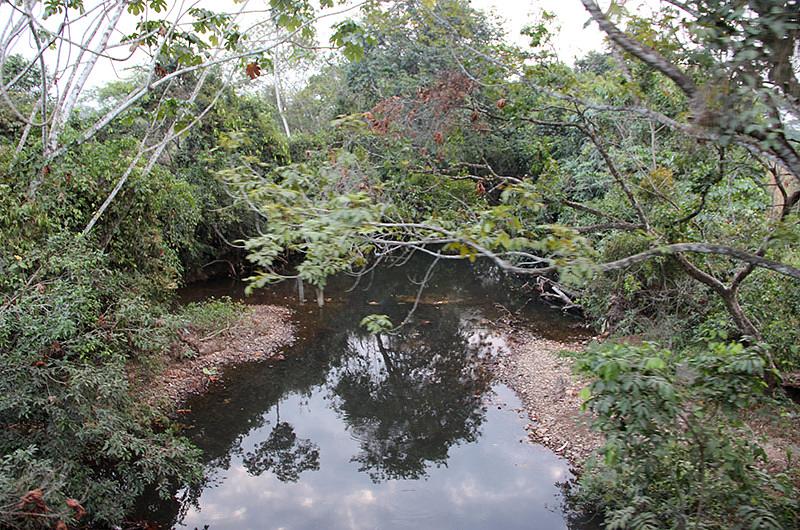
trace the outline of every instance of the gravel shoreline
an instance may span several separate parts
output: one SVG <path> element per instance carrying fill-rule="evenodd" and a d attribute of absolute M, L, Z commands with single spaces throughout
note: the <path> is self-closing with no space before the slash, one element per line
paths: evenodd
<path fill-rule="evenodd" d="M 578 392 L 589 383 L 575 376 L 572 371 L 573 360 L 559 354 L 564 351 L 578 351 L 585 348 L 590 340 L 556 341 L 543 338 L 527 332 L 517 332 L 507 329 L 504 336 L 509 352 L 495 364 L 494 369 L 497 379 L 511 388 L 521 400 L 530 420 L 526 427 L 530 442 L 544 445 L 569 461 L 574 470 L 579 472 L 592 452 L 603 444 L 603 437 L 590 429 L 591 415 L 581 410 L 582 401 Z M 800 454 L 800 438 L 796 419 L 792 421 L 768 416 L 776 411 L 772 409 L 743 412 L 742 420 L 752 430 L 750 436 L 765 449 L 767 460 L 765 470 L 772 473 L 788 472 L 798 479 L 797 464 L 788 454 Z"/>
<path fill-rule="evenodd" d="M 180 407 L 189 396 L 204 392 L 213 384 L 219 383 L 223 379 L 222 371 L 224 367 L 235 364 L 257 361 L 281 362 L 285 359 L 280 351 L 295 342 L 295 326 L 292 320 L 292 311 L 284 307 L 268 305 L 251 305 L 236 324 L 209 336 L 201 337 L 191 330 L 180 335 L 180 341 L 175 347 L 190 348 L 196 356 L 183 360 L 174 360 L 162 371 L 147 383 L 147 387 L 138 389 L 140 394 L 146 403 L 166 412 L 185 412 Z"/>
<path fill-rule="evenodd" d="M 507 333 L 506 338 L 510 353 L 499 360 L 495 367 L 496 378 L 516 392 L 529 416 L 530 422 L 527 426 L 528 436 L 531 442 L 543 445 L 569 461 L 574 470 L 579 471 L 592 451 L 602 444 L 601 436 L 590 429 L 591 415 L 581 410 L 582 401 L 578 393 L 587 383 L 576 378 L 572 372 L 572 360 L 559 355 L 559 351 L 583 349 L 588 341 L 561 342 L 538 337 L 529 333 Z"/>

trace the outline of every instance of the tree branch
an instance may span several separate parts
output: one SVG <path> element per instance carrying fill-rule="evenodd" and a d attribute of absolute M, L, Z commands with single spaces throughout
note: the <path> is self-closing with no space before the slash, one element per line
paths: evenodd
<path fill-rule="evenodd" d="M 610 21 L 601 11 L 598 5 L 592 0 L 581 0 L 582 4 L 604 33 L 618 46 L 668 77 L 675 82 L 688 97 L 693 98 L 697 91 L 697 87 L 691 78 L 671 63 L 657 51 L 638 42 L 625 34 Z"/>
<path fill-rule="evenodd" d="M 681 252 L 721 255 L 767 269 L 800 280 L 800 270 L 789 265 L 764 258 L 756 254 L 721 245 L 698 243 L 677 243 L 657 247 L 619 260 L 599 265 L 600 270 L 609 271 L 623 269 L 640 262 L 659 256 L 675 255 Z"/>

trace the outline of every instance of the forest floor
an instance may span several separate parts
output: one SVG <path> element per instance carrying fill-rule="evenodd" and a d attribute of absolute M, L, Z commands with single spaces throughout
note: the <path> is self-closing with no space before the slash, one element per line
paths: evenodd
<path fill-rule="evenodd" d="M 755 436 L 755 441 L 763 448 L 767 458 L 767 470 L 773 473 L 780 472 L 786 472 L 790 474 L 796 484 L 800 485 L 800 408 L 795 404 L 787 403 L 783 405 L 765 405 L 749 410 L 742 418 L 745 424 Z"/>
<path fill-rule="evenodd" d="M 602 437 L 590 429 L 591 415 L 581 410 L 582 401 L 578 394 L 587 383 L 576 378 L 572 371 L 572 360 L 561 356 L 559 352 L 567 350 L 576 351 L 584 348 L 587 341 L 563 342 L 541 338 L 529 333 L 516 333 L 508 332 L 505 338 L 511 352 L 497 363 L 495 369 L 499 380 L 512 388 L 522 401 L 530 420 L 527 429 L 530 441 L 547 447 L 568 460 L 574 469 L 580 469 L 592 451 L 602 444 Z"/>
<path fill-rule="evenodd" d="M 179 340 L 173 345 L 167 366 L 151 378 L 142 378 L 136 373 L 129 374 L 133 381 L 147 380 L 146 386 L 139 385 L 137 392 L 145 402 L 167 412 L 172 412 L 191 395 L 204 392 L 213 384 L 219 383 L 223 377 L 223 368 L 230 365 L 256 361 L 279 362 L 285 360 L 281 350 L 295 342 L 295 326 L 292 321 L 292 311 L 288 308 L 269 305 L 252 305 L 234 324 L 204 337 L 190 327 L 179 334 Z"/>

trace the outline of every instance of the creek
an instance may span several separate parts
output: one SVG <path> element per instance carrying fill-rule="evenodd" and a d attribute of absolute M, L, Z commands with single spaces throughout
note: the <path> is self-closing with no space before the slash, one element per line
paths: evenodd
<path fill-rule="evenodd" d="M 284 362 L 240 364 L 225 371 L 222 383 L 186 403 L 191 412 L 182 418 L 186 434 L 204 453 L 205 478 L 201 485 L 180 488 L 171 502 L 148 497 L 140 503 L 139 516 L 161 527 L 227 529 L 532 529 L 545 530 L 594 528 L 564 508 L 563 487 L 572 478 L 568 463 L 543 446 L 528 443 L 524 425 L 529 422 L 516 395 L 507 387 L 493 381 L 491 365 L 508 350 L 498 323 L 511 314 L 533 333 L 556 340 L 579 334 L 577 321 L 530 299 L 520 298 L 496 271 L 458 262 L 438 265 L 410 319 L 397 334 L 372 336 L 359 323 L 368 314 L 387 314 L 395 324 L 402 322 L 412 307 L 429 262 L 421 257 L 401 267 L 377 269 L 353 287 L 353 277 L 335 276 L 325 289 L 325 305 L 318 307 L 314 290 L 305 287 L 306 303 L 300 303 L 295 282 L 285 282 L 244 298 L 241 282 L 217 281 L 192 285 L 181 293 L 185 302 L 226 295 L 249 303 L 289 305 L 295 312 L 298 340 L 284 352 Z"/>

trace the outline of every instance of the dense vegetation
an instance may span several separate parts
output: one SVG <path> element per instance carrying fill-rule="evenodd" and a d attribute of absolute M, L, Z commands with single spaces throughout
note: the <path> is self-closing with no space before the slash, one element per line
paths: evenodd
<path fill-rule="evenodd" d="M 99 3 L 114 23 L 125 14 L 139 23 L 121 42 L 132 51 L 148 48 L 148 59 L 128 78 L 88 91 L 80 69 L 58 73 L 70 83 L 56 92 L 53 66 L 31 57 L 3 54 L 0 117 L 0 293 L 0 425 L 0 524 L 22 527 L 119 523 L 142 488 L 196 478 L 195 453 L 162 416 L 137 402 L 128 374 L 157 369 L 182 317 L 169 314 L 173 291 L 184 281 L 217 273 L 248 274 L 253 288 L 291 277 L 315 286 L 321 299 L 329 275 L 401 261 L 415 251 L 443 259 L 487 259 L 554 304 L 581 311 L 608 341 L 576 356 L 579 369 L 593 378 L 584 396 L 608 442 L 583 473 L 575 498 L 581 506 L 604 513 L 609 528 L 793 528 L 800 515 L 797 466 L 776 471 L 742 418 L 757 409 L 796 423 L 799 411 L 784 397 L 781 384 L 800 369 L 800 148 L 798 58 L 800 7 L 795 0 L 663 2 L 643 16 L 614 2 L 604 11 L 584 0 L 587 13 L 608 37 L 607 47 L 569 65 L 559 60 L 550 43 L 555 22 L 547 12 L 524 32 L 530 45 L 511 46 L 496 21 L 460 0 L 367 2 L 336 26 L 331 42 L 343 55 L 314 56 L 314 6 L 302 0 L 270 1 L 262 22 L 245 32 L 234 15 L 191 8 L 189 24 L 165 18 L 165 1 Z M 9 8 L 9 26 L 31 22 L 41 54 L 68 41 L 40 22 L 82 12 L 82 1 L 51 1 Z M 396 325 L 378 314 L 364 321 L 375 332 Z M 295 91 L 283 86 L 297 71 L 313 71 Z M 4 51 L 16 37 L 2 34 Z"/>

